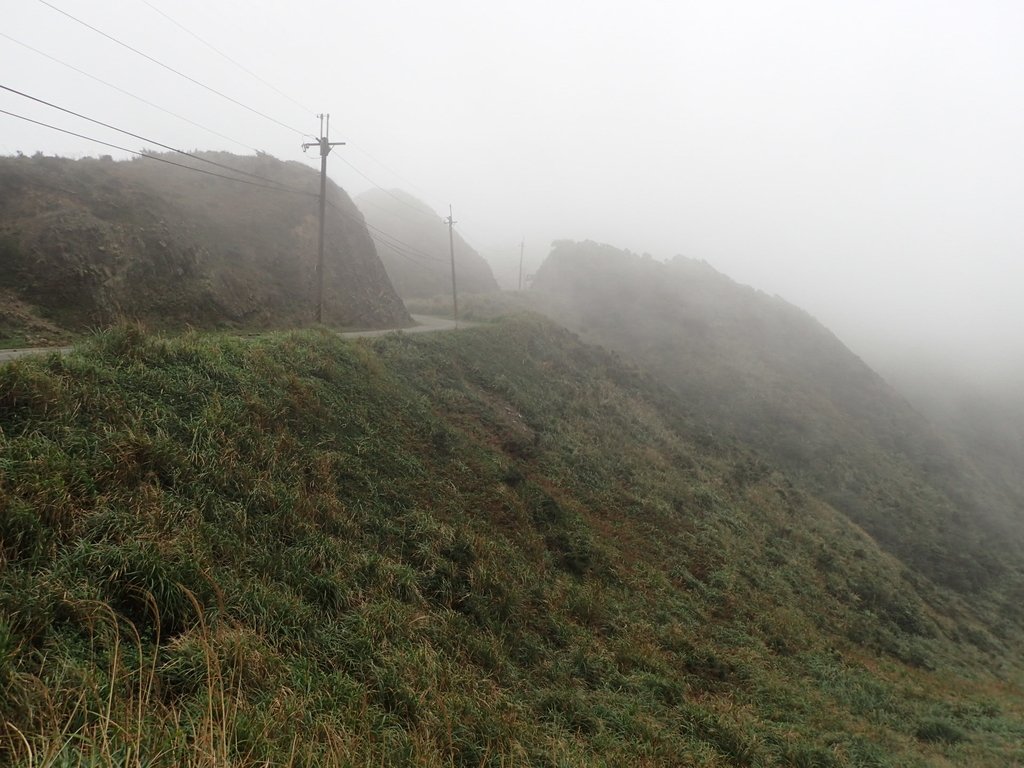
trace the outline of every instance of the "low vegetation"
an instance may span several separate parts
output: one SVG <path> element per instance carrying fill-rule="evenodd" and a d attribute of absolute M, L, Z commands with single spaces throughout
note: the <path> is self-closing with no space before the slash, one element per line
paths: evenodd
<path fill-rule="evenodd" d="M 296 162 L 283 162 L 267 155 L 239 156 L 224 152 L 205 152 L 192 158 L 174 154 L 159 157 L 187 168 L 143 158 L 116 162 L 108 158 L 0 157 L 0 335 L 27 334 L 43 341 L 123 321 L 140 320 L 155 328 L 262 329 L 310 325 L 315 317 L 319 179 L 315 170 Z M 410 321 L 380 262 L 361 216 L 346 193 L 332 183 L 327 186 L 328 212 L 325 230 L 325 323 L 338 326 L 399 327 Z M 194 169 L 233 177 L 233 182 Z"/>
<path fill-rule="evenodd" d="M 1024 758 L 1021 650 L 984 610 L 896 560 L 841 514 L 747 450 L 709 433 L 656 381 L 543 319 L 526 317 L 449 333 L 348 342 L 314 331 L 243 340 L 193 335 L 174 340 L 149 336 L 128 325 L 104 332 L 69 355 L 22 360 L 0 368 L 0 761 L 22 766 L 424 765 L 428 766 L 739 765 L 849 766 L 1016 765 Z"/>
<path fill-rule="evenodd" d="M 995 600 L 992 611 L 1017 612 L 1024 594 L 1020 552 L 1024 545 L 1023 486 L 1020 475 L 999 465 L 1000 452 L 962 451 L 816 320 L 784 300 L 738 284 L 705 263 L 681 257 L 665 263 L 594 242 L 559 242 L 537 274 L 528 297 L 533 304 L 589 341 L 616 350 L 654 374 L 674 391 L 680 406 L 714 435 L 731 435 L 843 513 L 910 568 L 978 600 Z M 486 304 L 466 310 L 487 313 Z M 1005 449 L 1002 460 L 1015 454 Z"/>

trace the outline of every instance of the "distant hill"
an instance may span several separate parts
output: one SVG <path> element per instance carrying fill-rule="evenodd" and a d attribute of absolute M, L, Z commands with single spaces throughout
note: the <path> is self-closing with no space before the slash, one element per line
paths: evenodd
<path fill-rule="evenodd" d="M 402 190 L 372 189 L 357 196 L 355 202 L 366 218 L 379 255 L 397 292 L 404 298 L 425 298 L 440 295 L 451 295 L 451 264 L 448 229 L 442 218 L 426 204 Z M 457 290 L 461 293 L 479 293 L 497 291 L 499 287 L 486 260 L 456 232 L 454 238 L 457 280 Z"/>
<path fill-rule="evenodd" d="M 244 177 L 258 185 L 284 185 L 305 194 L 233 182 L 147 159 L 117 162 L 106 159 L 74 160 L 43 156 L 0 158 L 0 289 L 9 310 L 0 319 L 0 336 L 26 327 L 37 332 L 56 329 L 79 330 L 127 317 L 140 319 L 154 326 L 257 327 L 306 324 L 314 317 L 318 176 L 311 168 L 263 155 L 243 157 L 225 153 L 204 153 L 204 157 L 266 180 Z M 332 324 L 383 327 L 410 321 L 380 262 L 359 213 L 344 191 L 331 183 L 328 194 L 325 321 Z M 217 173 L 228 172 L 175 154 L 165 157 Z"/>
<path fill-rule="evenodd" d="M 628 355 L 669 382 L 694 420 L 710 434 L 733 435 L 832 504 L 912 568 L 937 581 L 967 591 L 997 586 L 1011 602 L 1020 584 L 1019 544 L 1024 540 L 1024 514 L 1019 497 L 990 482 L 894 390 L 816 320 L 783 300 L 737 284 L 705 263 L 679 257 L 666 264 L 600 244 L 560 242 L 537 273 L 533 287 L 545 310 L 588 338 Z"/>

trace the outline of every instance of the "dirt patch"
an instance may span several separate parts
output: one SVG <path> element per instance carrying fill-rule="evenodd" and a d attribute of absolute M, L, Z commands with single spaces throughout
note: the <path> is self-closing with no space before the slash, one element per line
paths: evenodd
<path fill-rule="evenodd" d="M 71 335 L 54 323 L 38 315 L 34 307 L 18 298 L 12 290 L 0 289 L 0 347 L 17 346 L 35 346 L 44 347 L 64 343 L 70 340 Z"/>

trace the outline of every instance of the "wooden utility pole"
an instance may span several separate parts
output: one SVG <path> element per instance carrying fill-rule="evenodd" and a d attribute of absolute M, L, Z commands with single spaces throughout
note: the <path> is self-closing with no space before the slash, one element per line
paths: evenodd
<path fill-rule="evenodd" d="M 327 171 L 327 157 L 334 146 L 342 145 L 346 142 L 329 142 L 329 126 L 330 114 L 320 114 L 320 137 L 316 143 L 303 143 L 302 147 L 304 151 L 313 146 L 319 146 L 321 158 L 321 169 L 319 211 L 319 228 L 317 274 L 318 280 L 316 318 L 318 323 L 323 323 L 325 260 L 324 256 L 326 191 Z"/>
<path fill-rule="evenodd" d="M 456 284 L 456 274 L 454 252 L 453 227 L 455 222 L 453 219 L 452 208 L 450 204 L 449 208 L 450 212 L 446 220 L 449 230 L 452 284 L 453 296 L 453 318 L 456 329 L 458 321 L 458 310 Z"/>
<path fill-rule="evenodd" d="M 523 258 L 525 243 L 525 237 L 521 242 L 519 269 L 518 291 L 521 291 L 523 286 Z"/>

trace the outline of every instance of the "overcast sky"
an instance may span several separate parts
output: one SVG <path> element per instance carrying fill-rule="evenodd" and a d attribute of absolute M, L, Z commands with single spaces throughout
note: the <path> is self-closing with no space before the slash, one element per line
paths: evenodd
<path fill-rule="evenodd" d="M 37 0 L 4 0 L 0 32 L 202 125 L 223 137 L 160 112 L 0 36 L 0 83 L 173 146 L 248 151 L 256 147 L 283 159 L 302 159 L 300 132 L 317 133 L 319 110 L 332 112 L 331 139 L 351 142 L 330 157 L 331 177 L 354 195 L 373 184 L 407 189 L 441 211 L 452 202 L 462 234 L 490 258 L 516 259 L 524 236 L 529 268 L 540 264 L 552 239 L 593 239 L 665 259 L 679 253 L 705 260 L 739 281 L 782 296 L 811 312 L 871 362 L 895 353 L 1012 368 L 1024 359 L 1024 76 L 1024 3 L 1012 0 L 846 0 L 703 0 L 699 2 L 523 0 L 514 3 L 308 0 L 46 0 L 53 5 L 267 116 L 231 103 L 113 43 Z M 123 154 L 0 114 L 0 153 Z M 143 143 L 0 91 L 0 108 L 132 148 Z M 155 10 L 163 12 L 285 93 L 283 97 L 203 45 Z"/>

